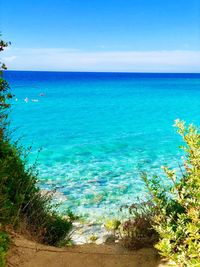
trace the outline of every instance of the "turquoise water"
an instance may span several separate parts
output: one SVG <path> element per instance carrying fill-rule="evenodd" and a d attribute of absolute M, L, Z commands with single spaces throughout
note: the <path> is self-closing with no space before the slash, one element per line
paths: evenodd
<path fill-rule="evenodd" d="M 130 204 L 138 197 L 145 197 L 144 186 L 140 177 L 141 171 L 163 175 L 160 166 L 166 164 L 178 168 L 181 154 L 178 148 L 180 144 L 180 139 L 172 126 L 176 117 L 200 125 L 200 74 L 125 74 L 103 73 L 70 73 L 48 72 L 20 72 L 8 71 L 5 76 L 10 83 L 17 101 L 13 101 L 13 106 L 11 116 L 11 126 L 18 129 L 15 132 L 15 138 L 22 136 L 21 142 L 26 146 L 32 146 L 32 151 L 30 155 L 30 162 L 34 162 L 38 153 L 38 149 L 41 149 L 38 160 L 40 177 L 39 184 L 42 189 L 56 188 L 58 192 L 58 198 L 64 201 L 60 209 L 64 210 L 68 207 L 80 214 L 87 214 L 92 217 L 117 211 L 122 204 Z M 27 96 L 28 102 L 23 101 Z M 44 92 L 44 96 L 38 95 Z"/>

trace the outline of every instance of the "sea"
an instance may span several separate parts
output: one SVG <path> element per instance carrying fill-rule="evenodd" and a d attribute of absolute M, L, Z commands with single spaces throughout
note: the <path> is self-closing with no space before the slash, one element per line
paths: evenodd
<path fill-rule="evenodd" d="M 119 216 L 121 208 L 138 201 L 142 201 L 149 197 L 141 176 L 145 172 L 148 176 L 157 175 L 162 179 L 166 179 L 161 166 L 166 165 L 179 171 L 183 163 L 182 157 L 185 153 L 179 148 L 182 143 L 181 137 L 177 133 L 173 123 L 177 118 L 200 126 L 200 74 L 121 73 L 63 72 L 15 71 L 7 71 L 3 74 L 9 83 L 14 96 L 10 115 L 10 127 L 12 131 L 12 138 L 28 149 L 28 165 L 37 163 L 39 187 L 44 190 L 56 190 L 56 201 L 60 202 L 59 210 L 64 214 L 70 209 L 77 214 L 89 218 L 103 218 L 107 216 Z"/>

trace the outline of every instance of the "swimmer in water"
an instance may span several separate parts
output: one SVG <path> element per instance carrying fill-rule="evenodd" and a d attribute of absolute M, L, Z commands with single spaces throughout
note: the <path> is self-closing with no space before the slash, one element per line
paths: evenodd
<path fill-rule="evenodd" d="M 45 96 L 45 94 L 43 92 L 38 95 L 40 96 Z"/>
<path fill-rule="evenodd" d="M 28 98 L 27 96 L 24 100 L 26 103 L 30 100 Z"/>

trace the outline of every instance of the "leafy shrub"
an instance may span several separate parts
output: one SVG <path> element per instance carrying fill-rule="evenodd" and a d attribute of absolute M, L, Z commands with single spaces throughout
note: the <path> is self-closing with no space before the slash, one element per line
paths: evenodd
<path fill-rule="evenodd" d="M 9 90 L 9 85 L 5 79 L 3 79 L 3 70 L 7 69 L 4 63 L 0 62 L 0 140 L 3 140 L 6 130 L 8 113 L 7 111 L 10 106 L 9 100 L 12 98 L 12 95 Z M 0 40 L 0 52 L 1 52 L 11 43 L 5 42 L 2 40 Z"/>
<path fill-rule="evenodd" d="M 5 225 L 9 224 L 16 228 L 21 225 L 40 241 L 46 243 L 54 245 L 67 234 L 71 226 L 71 221 L 62 218 L 53 211 L 53 207 L 51 203 L 52 194 L 48 192 L 43 195 L 37 186 L 37 175 L 34 171 L 34 168 L 26 169 L 26 161 L 22 159 L 23 155 L 22 151 L 14 145 L 11 145 L 8 141 L 0 142 L 0 152 L 1 156 L 0 161 L 0 222 Z"/>
<path fill-rule="evenodd" d="M 156 245 L 156 247 L 164 257 L 171 259 L 180 266 L 200 266 L 200 135 L 199 131 L 195 126 L 191 125 L 187 127 L 183 121 L 176 120 L 175 126 L 178 128 L 178 132 L 182 137 L 186 145 L 181 148 L 185 151 L 186 157 L 183 168 L 181 168 L 181 177 L 177 177 L 175 170 L 171 170 L 167 167 L 163 167 L 165 173 L 168 179 L 171 181 L 169 185 L 164 186 L 161 179 L 155 175 L 153 178 L 148 178 L 144 175 L 144 180 L 152 196 L 154 204 L 157 206 L 158 213 L 154 217 L 154 229 L 159 233 L 159 241 Z"/>
<path fill-rule="evenodd" d="M 6 253 L 9 247 L 9 239 L 8 235 L 4 232 L 1 232 L 0 230 L 0 266 L 3 267 L 6 265 L 6 261 L 5 259 Z"/>
<path fill-rule="evenodd" d="M 46 243 L 52 245 L 57 245 L 61 242 L 60 241 L 65 239 L 66 235 L 66 234 L 71 228 L 71 222 L 70 224 L 68 220 L 62 218 L 56 214 L 52 215 L 50 215 L 47 221 L 46 226 L 44 237 L 44 243 Z"/>
<path fill-rule="evenodd" d="M 152 227 L 152 223 L 153 217 L 156 211 L 155 207 L 154 206 L 151 202 L 143 202 L 141 203 L 133 204 L 129 209 L 130 215 L 131 213 L 131 218 L 123 223 L 122 226 L 122 241 L 124 246 L 130 249 L 139 249 L 139 248 L 152 246 L 157 240 L 158 242 L 158 235 L 154 229 Z"/>

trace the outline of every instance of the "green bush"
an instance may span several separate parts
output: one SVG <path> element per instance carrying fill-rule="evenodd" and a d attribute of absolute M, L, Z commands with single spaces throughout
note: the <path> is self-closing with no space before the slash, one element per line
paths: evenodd
<path fill-rule="evenodd" d="M 6 266 L 6 261 L 5 256 L 6 258 L 6 253 L 9 247 L 9 238 L 7 234 L 8 233 L 2 232 L 0 230 L 0 267 L 2 267 Z"/>
<path fill-rule="evenodd" d="M 176 120 L 175 126 L 178 128 L 178 132 L 182 137 L 185 144 L 182 148 L 185 152 L 185 157 L 184 166 L 180 168 L 181 173 L 180 177 L 176 174 L 175 170 L 171 170 L 167 167 L 163 167 L 165 173 L 170 182 L 168 185 L 164 185 L 159 177 L 155 176 L 152 178 L 148 178 L 145 174 L 144 180 L 152 196 L 154 204 L 157 206 L 157 213 L 154 217 L 154 229 L 159 233 L 159 241 L 156 245 L 156 247 L 164 257 L 171 259 L 180 266 L 200 266 L 200 132 L 195 126 L 191 125 L 187 127 L 183 121 Z"/>
<path fill-rule="evenodd" d="M 51 245 L 59 245 L 66 237 L 66 232 L 67 232 L 71 229 L 71 225 L 68 220 L 62 218 L 56 214 L 50 216 L 49 217 L 46 224 L 46 229 L 43 242 Z"/>
<path fill-rule="evenodd" d="M 5 79 L 3 79 L 3 70 L 7 69 L 5 65 L 5 64 L 0 61 L 0 142 L 5 137 L 7 122 L 8 113 L 8 109 L 10 106 L 9 100 L 12 98 L 12 93 L 11 95 L 9 85 Z M 2 52 L 10 43 L 5 42 L 1 40 L 0 41 L 0 52 Z M 1 33 L 0 35 L 1 37 Z"/>
<path fill-rule="evenodd" d="M 34 171 L 34 168 L 26 169 L 26 162 L 23 158 L 22 150 L 15 145 L 11 145 L 9 141 L 2 141 L 0 144 L 0 152 L 1 156 L 0 161 L 0 222 L 4 225 L 10 224 L 15 228 L 23 227 L 31 233 L 31 235 L 36 237 L 39 241 L 53 245 L 60 241 L 68 232 L 71 226 L 71 221 L 62 218 L 53 211 L 53 207 L 51 203 L 52 194 L 48 192 L 44 194 L 39 189 L 37 185 L 37 175 Z"/>

